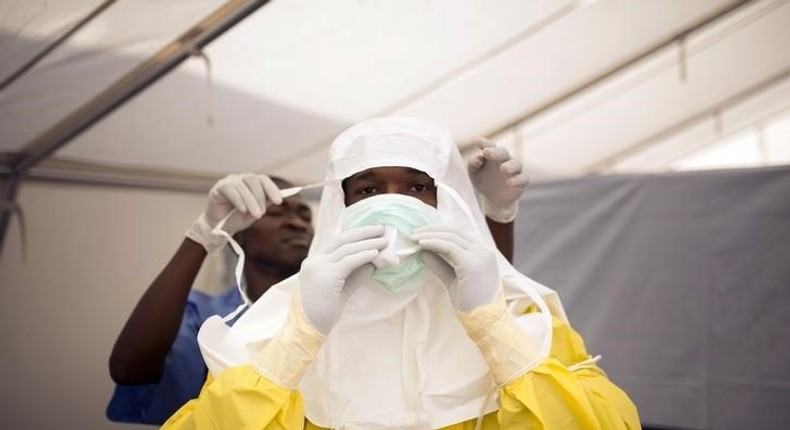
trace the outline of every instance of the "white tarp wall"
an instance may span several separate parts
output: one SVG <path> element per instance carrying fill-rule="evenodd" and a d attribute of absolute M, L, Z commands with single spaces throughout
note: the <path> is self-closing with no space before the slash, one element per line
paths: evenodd
<path fill-rule="evenodd" d="M 2 295 L 0 314 L 0 343 L 3 353 L 0 378 L 5 384 L 0 396 L 0 428 L 17 430 L 54 428 L 95 430 L 140 427 L 109 423 L 104 414 L 113 386 L 108 371 L 109 354 L 120 329 L 140 296 L 168 260 L 183 238 L 183 232 L 204 208 L 205 194 L 108 187 L 30 182 L 20 188 L 19 203 L 24 208 L 27 231 L 27 257 L 22 260 L 18 220 L 12 221 L 0 263 L 0 291 Z M 225 275 L 221 259 L 209 259 L 198 277 L 197 288 L 216 291 Z"/>

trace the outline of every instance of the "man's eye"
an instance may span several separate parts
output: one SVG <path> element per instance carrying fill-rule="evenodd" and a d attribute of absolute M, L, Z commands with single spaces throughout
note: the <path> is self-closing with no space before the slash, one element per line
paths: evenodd
<path fill-rule="evenodd" d="M 366 187 L 363 187 L 358 190 L 359 194 L 366 195 L 372 194 L 376 192 L 377 191 L 376 187 L 370 186 Z"/>
<path fill-rule="evenodd" d="M 411 187 L 412 191 L 419 192 L 421 192 L 429 190 L 429 188 L 427 185 L 423 184 L 413 184 Z"/>

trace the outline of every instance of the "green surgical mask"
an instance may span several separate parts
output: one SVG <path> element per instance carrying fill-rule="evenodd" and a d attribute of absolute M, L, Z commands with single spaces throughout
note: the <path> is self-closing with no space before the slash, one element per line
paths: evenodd
<path fill-rule="evenodd" d="M 400 194 L 390 193 L 370 197 L 348 206 L 341 216 L 345 230 L 372 225 L 385 225 L 386 235 L 389 239 L 389 244 L 372 263 L 377 267 L 371 277 L 390 291 L 395 293 L 413 291 L 419 288 L 428 269 L 420 256 L 421 252 L 416 244 L 408 239 L 414 229 L 433 224 L 444 224 L 436 209 L 415 198 Z"/>

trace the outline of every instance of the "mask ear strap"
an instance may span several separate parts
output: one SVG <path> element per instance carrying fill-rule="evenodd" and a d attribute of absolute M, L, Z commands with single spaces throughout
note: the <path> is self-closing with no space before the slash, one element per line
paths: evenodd
<path fill-rule="evenodd" d="M 231 315 L 234 317 L 245 307 L 250 306 L 252 302 L 246 294 L 246 289 L 243 285 L 243 273 L 245 261 L 245 253 L 241 247 L 223 228 L 229 218 L 235 214 L 235 209 L 227 215 L 216 225 L 212 231 L 212 234 L 220 235 L 226 239 L 235 253 L 238 255 L 237 263 L 234 271 L 237 287 L 244 302 L 240 307 L 236 309 L 233 313 L 226 318 L 232 319 Z"/>
<path fill-rule="evenodd" d="M 224 318 L 225 321 L 232 319 L 246 307 L 251 306 L 252 302 L 246 293 L 246 286 L 244 282 L 243 274 L 245 261 L 245 253 L 241 247 L 229 233 L 222 229 L 227 222 L 237 211 L 234 208 L 230 213 L 223 218 L 212 230 L 212 234 L 219 235 L 226 239 L 235 253 L 237 254 L 238 258 L 234 273 L 238 290 L 244 302 L 239 308 Z M 322 182 L 310 184 L 305 186 L 294 187 L 282 189 L 283 199 L 292 196 L 306 189 L 323 187 L 340 181 L 338 180 L 327 180 Z"/>
<path fill-rule="evenodd" d="M 342 181 L 338 179 L 329 179 L 324 181 L 302 186 L 298 186 L 281 189 L 281 196 L 284 198 L 290 197 L 297 194 L 302 191 L 308 189 L 319 188 L 323 188 L 324 186 L 331 185 Z"/>

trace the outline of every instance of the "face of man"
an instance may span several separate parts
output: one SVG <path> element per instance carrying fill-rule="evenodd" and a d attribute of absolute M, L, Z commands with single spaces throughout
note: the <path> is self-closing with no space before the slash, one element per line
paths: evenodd
<path fill-rule="evenodd" d="M 403 194 L 416 198 L 433 207 L 437 207 L 437 193 L 434 181 L 430 176 L 421 171 L 406 167 L 396 167 L 380 167 L 368 169 L 353 175 L 343 181 L 343 188 L 346 206 L 375 195 L 391 193 Z"/>
<path fill-rule="evenodd" d="M 264 215 L 240 234 L 240 244 L 244 249 L 248 259 L 256 264 L 265 264 L 270 266 L 274 269 L 280 269 L 289 274 L 296 273 L 306 256 L 313 237 L 312 214 L 311 209 L 303 199 L 297 195 L 283 200 L 282 205 L 269 205 Z"/>

